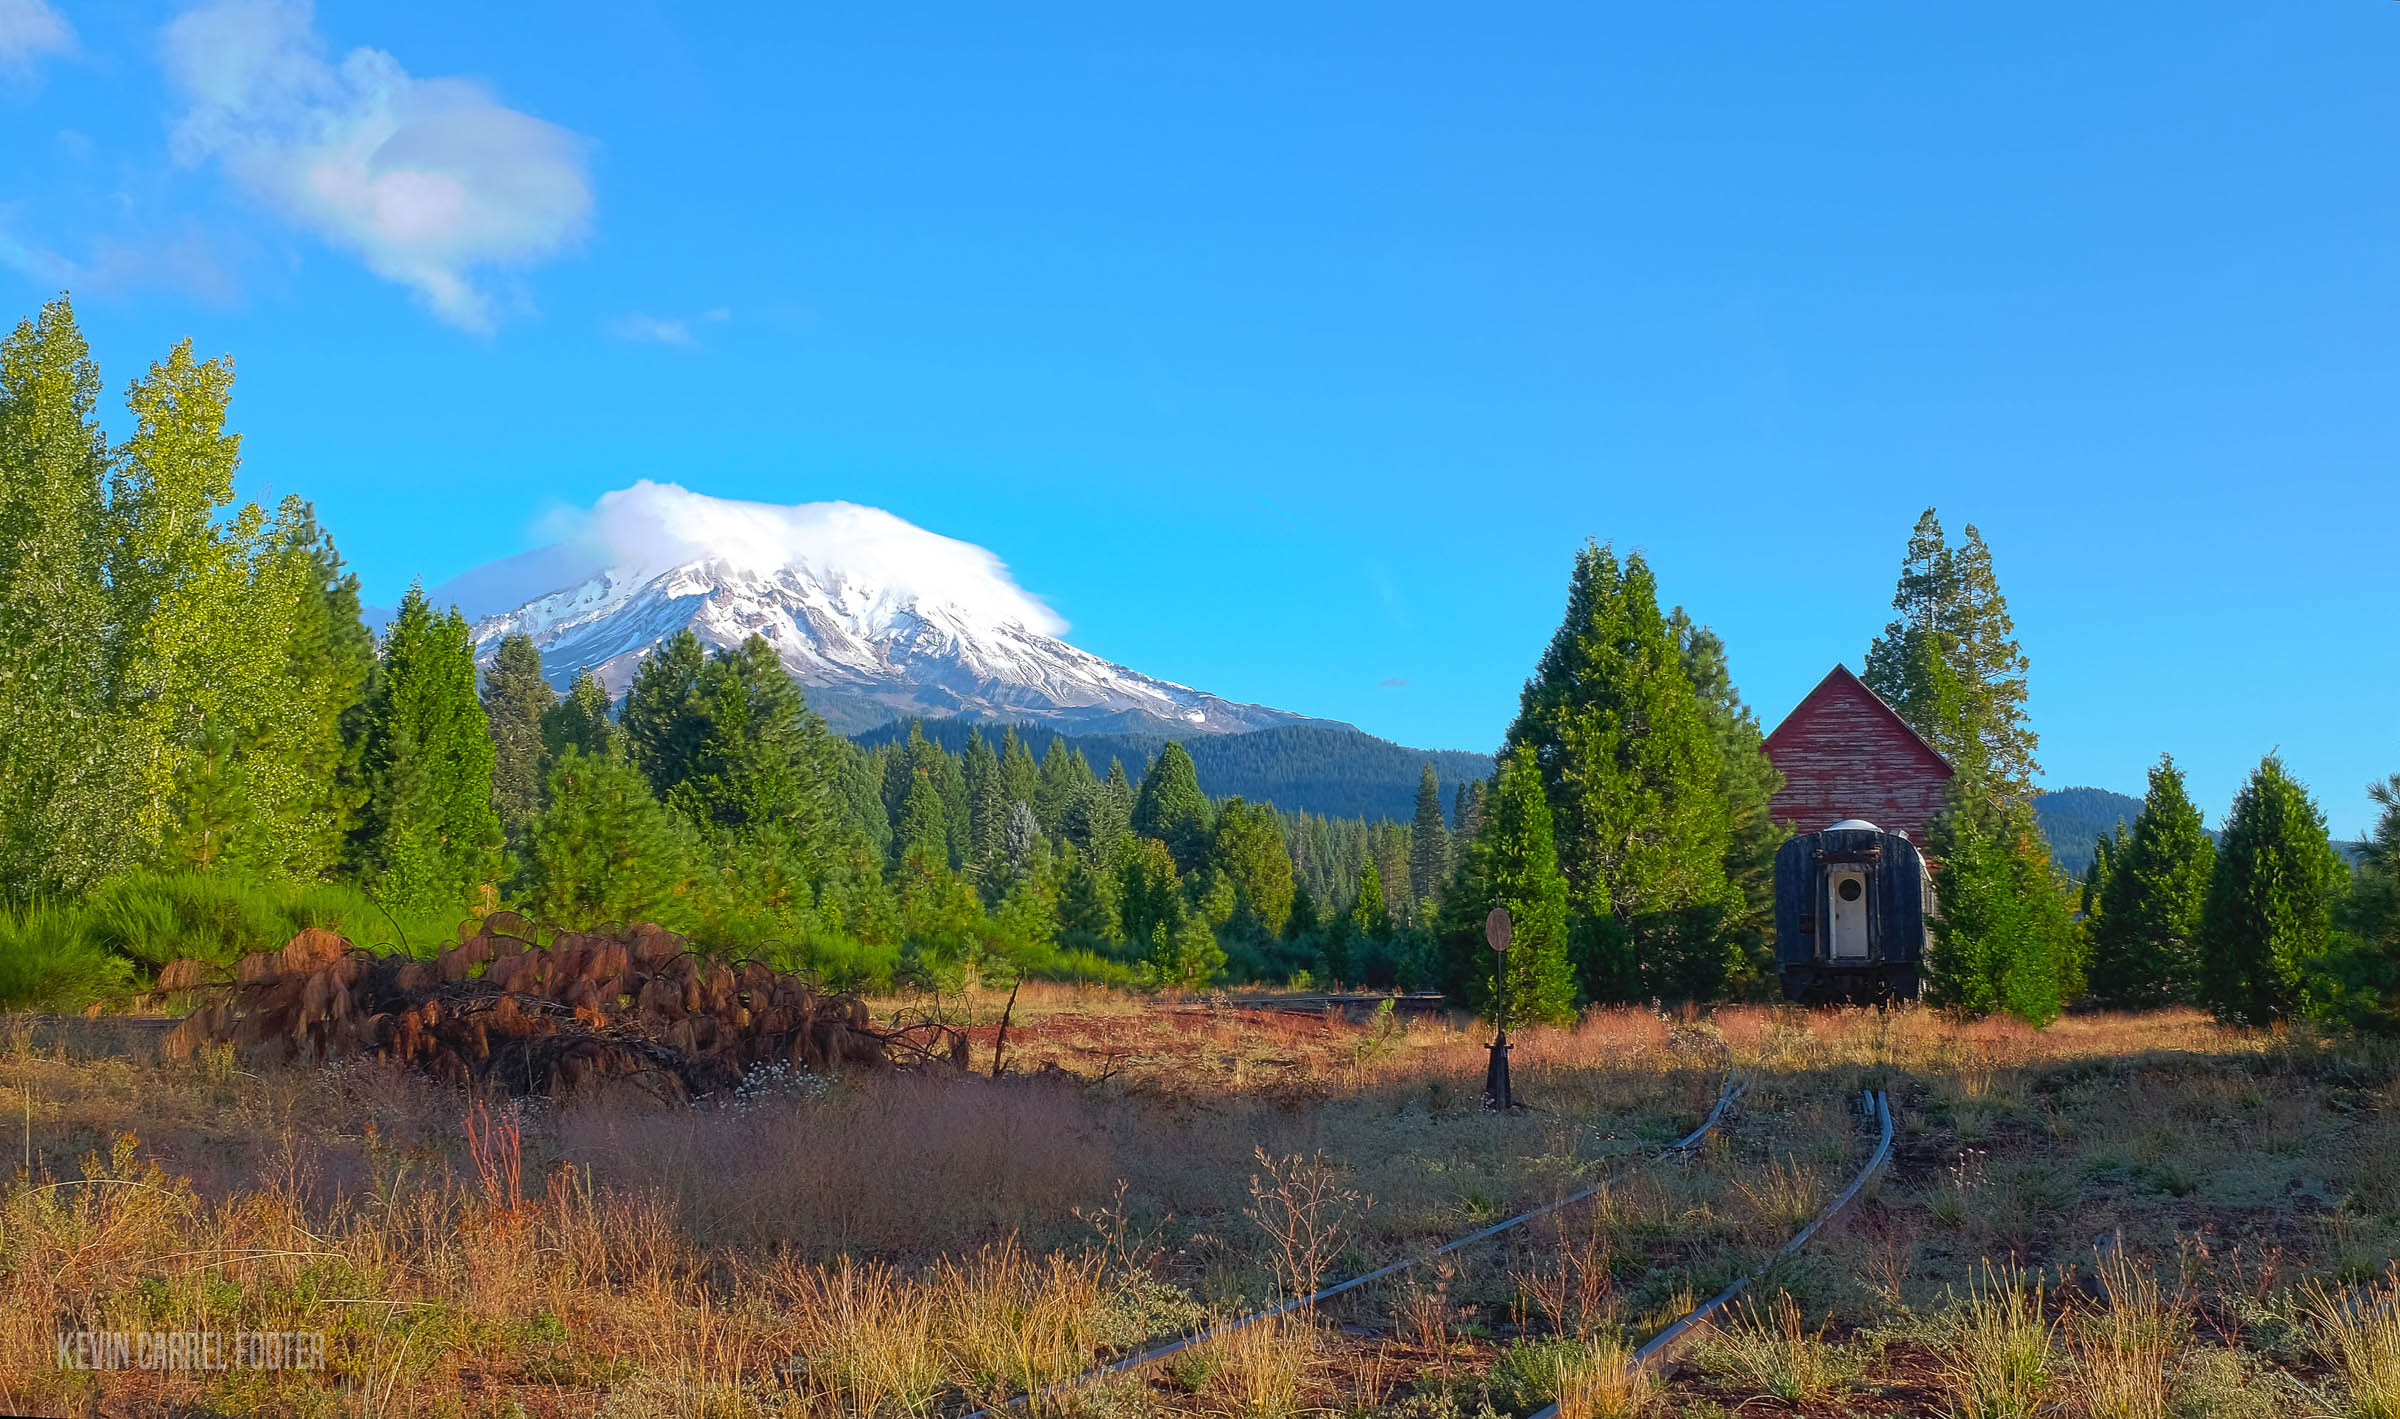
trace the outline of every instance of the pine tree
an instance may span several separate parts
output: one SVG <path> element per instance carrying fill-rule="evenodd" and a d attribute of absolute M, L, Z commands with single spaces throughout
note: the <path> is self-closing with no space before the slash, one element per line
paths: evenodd
<path fill-rule="evenodd" d="M 2022 804 L 1994 805 L 1971 786 L 1957 791 L 1928 834 L 1928 852 L 1941 864 L 1939 913 L 1932 923 L 1934 941 L 1925 961 L 1927 999 L 1971 1017 L 2006 1013 L 2040 1026 L 2056 1019 L 2071 970 L 2075 931 L 2065 896 L 2052 876 L 2049 855 L 2029 808 Z"/>
<path fill-rule="evenodd" d="M 384 903 L 416 909 L 437 909 L 460 904 L 474 885 L 492 881 L 503 834 L 492 801 L 493 748 L 477 693 L 470 629 L 455 608 L 437 618 L 420 588 L 412 586 L 385 637 L 368 709 L 364 763 L 371 791 L 361 829 L 359 860 Z"/>
<path fill-rule="evenodd" d="M 1195 766 L 1181 742 L 1168 741 L 1142 780 L 1130 817 L 1130 825 L 1136 834 L 1165 843 L 1180 872 L 1191 872 L 1201 864 L 1207 849 L 1211 825 L 1209 805 L 1198 784 Z"/>
<path fill-rule="evenodd" d="M 1369 858 L 1364 865 L 1359 881 L 1359 886 L 1348 918 L 1354 935 L 1362 939 L 1379 939 L 1389 935 L 1392 920 L 1376 862 Z"/>
<path fill-rule="evenodd" d="M 948 843 L 949 829 L 948 816 L 935 780 L 927 773 L 912 773 L 909 778 L 902 818 L 897 830 L 896 843 L 903 861 L 917 856 L 938 864 L 946 871 L 949 864 Z"/>
<path fill-rule="evenodd" d="M 2144 807 L 2129 830 L 2121 826 L 2116 839 L 2095 857 L 2092 898 L 2086 902 L 2087 936 L 2090 943 L 2089 989 L 2097 1002 L 2116 1008 L 2148 1008 L 2170 1003 L 2197 1003 L 2200 984 L 2200 927 L 2215 863 L 2215 850 L 2200 813 L 2186 794 L 2183 774 L 2166 755 L 2150 772 Z"/>
<path fill-rule="evenodd" d="M 1239 908 L 1247 910 L 1263 934 L 1270 938 L 1282 936 L 1293 909 L 1294 889 L 1291 858 L 1284 839 L 1280 818 L 1269 805 L 1252 806 L 1235 797 L 1221 805 L 1209 862 L 1236 890 Z"/>
<path fill-rule="evenodd" d="M 684 916 L 680 894 L 689 872 L 684 830 L 654 797 L 645 776 L 618 753 L 588 754 L 568 743 L 548 775 L 544 802 L 529 826 L 524 888 L 528 905 L 539 920 L 557 929 L 583 929 L 603 923 L 665 922 Z"/>
<path fill-rule="evenodd" d="M 838 753 L 821 718 L 814 713 L 768 641 L 754 633 L 739 647 L 712 655 L 696 678 L 688 703 L 692 729 L 682 778 L 664 800 L 705 830 L 729 841 L 742 841 L 772 830 L 797 855 L 803 876 L 819 879 L 837 858 L 848 815 L 837 794 Z"/>
<path fill-rule="evenodd" d="M 1960 547 L 1950 547 L 1934 510 L 1928 507 L 1913 530 L 1892 604 L 1899 614 L 1869 648 L 1862 680 L 1950 762 L 1961 777 L 1994 795 L 1994 801 L 2031 799 L 2037 739 L 2026 718 L 2028 660 L 2015 639 L 2013 624 L 1980 532 L 1970 524 Z"/>
<path fill-rule="evenodd" d="M 543 675 L 541 655 L 528 634 L 514 633 L 503 638 L 485 675 L 482 702 L 494 745 L 493 796 L 503 830 L 512 842 L 521 842 L 540 804 L 546 770 L 542 730 L 543 716 L 557 704 L 557 696 Z"/>
<path fill-rule="evenodd" d="M 1193 990 L 1205 987 L 1225 969 L 1227 958 L 1205 917 L 1193 914 L 1172 931 L 1171 942 L 1171 954 L 1154 964 L 1162 984 Z M 1167 929 L 1163 923 L 1155 930 L 1164 934 Z"/>
<path fill-rule="evenodd" d="M 1123 945 L 1125 938 L 1118 906 L 1118 877 L 1099 868 L 1082 852 L 1068 853 L 1061 885 L 1060 928 L 1064 932 L 1084 934 L 1105 945 Z"/>
<path fill-rule="evenodd" d="M 1098 783 L 1088 761 L 1080 751 L 1069 749 L 1064 737 L 1053 739 L 1041 762 L 1040 779 L 1032 806 L 1044 831 L 1054 837 L 1065 834 L 1070 810 L 1083 794 Z"/>
<path fill-rule="evenodd" d="M 1118 909 L 1124 938 L 1129 943 L 1149 943 L 1162 929 L 1171 932 L 1183 915 L 1180 878 L 1174 861 L 1163 843 L 1151 838 L 1129 837 L 1119 848 L 1116 865 Z"/>
<path fill-rule="evenodd" d="M 1013 725 L 1005 728 L 999 758 L 1000 787 L 1007 802 L 1032 805 L 1039 792 L 1040 773 L 1031 754 Z"/>
<path fill-rule="evenodd" d="M 993 870 L 1001 851 L 1002 839 L 1011 807 L 1002 782 L 999 759 L 977 729 L 971 729 L 960 768 L 969 798 L 970 816 L 969 844 L 965 857 L 971 872 L 986 883 L 987 893 L 995 899 L 1001 889 Z"/>
<path fill-rule="evenodd" d="M 2358 864 L 2352 887 L 2343 900 L 2338 920 L 2352 944 L 2343 974 L 2354 1000 L 2347 1002 L 2352 1012 L 2387 1027 L 2400 1020 L 2400 773 L 2369 786 L 2369 796 L 2381 811 Z"/>
<path fill-rule="evenodd" d="M 543 713 L 541 728 L 543 752 L 553 762 L 571 748 L 592 757 L 618 749 L 618 732 L 611 718 L 612 701 L 604 686 L 587 671 L 578 672 L 565 695 Z"/>
<path fill-rule="evenodd" d="M 1433 765 L 1428 761 L 1422 769 L 1411 830 L 1409 888 L 1415 901 L 1437 900 L 1448 881 L 1451 869 L 1451 843 L 1444 819 L 1438 781 Z"/>
<path fill-rule="evenodd" d="M 1627 999 L 1647 981 L 1689 979 L 1711 962 L 1720 979 L 1725 950 L 1720 923 L 1735 897 L 1724 867 L 1733 837 L 1733 813 L 1722 795 L 1720 746 L 1670 627 L 1659 611 L 1653 574 L 1638 554 L 1620 562 L 1609 549 L 1589 543 L 1577 556 L 1564 619 L 1526 687 L 1503 752 L 1531 748 L 1551 802 L 1559 854 L 1580 936 L 1593 943 L 1581 964 L 1585 990 L 1598 999 Z"/>
<path fill-rule="evenodd" d="M 630 761 L 643 772 L 661 803 L 669 801 L 675 789 L 692 773 L 706 729 L 698 702 L 699 680 L 708 658 L 701 641 L 687 627 L 654 649 L 639 667 L 625 697 L 620 720 Z"/>
<path fill-rule="evenodd" d="M 1047 862 L 1048 845 L 1030 806 L 1021 800 L 1011 803 L 1008 818 L 1003 830 L 999 856 L 1003 891 L 1012 889 L 1032 872 L 1037 862 Z"/>
<path fill-rule="evenodd" d="M 1774 969 L 1768 935 L 1774 913 L 1774 858 L 1790 827 L 1773 819 L 1772 798 L 1782 787 L 1782 775 L 1765 755 L 1759 722 L 1732 682 L 1722 639 L 1677 607 L 1670 617 L 1670 628 L 1681 650 L 1684 666 L 1708 721 L 1718 748 L 1718 790 L 1731 815 L 1731 832 L 1724 860 L 1725 875 L 1733 890 L 1719 928 L 1724 951 L 1691 953 L 1690 962 L 1697 970 L 1683 983 L 1692 998 L 1709 999 L 1720 994 L 1725 980 L 1711 968 L 1719 964 L 1740 966 L 1750 978 L 1763 981 Z"/>
<path fill-rule="evenodd" d="M 347 572 L 329 534 L 320 528 L 308 503 L 287 496 L 275 517 L 270 557 L 299 587 L 288 636 L 288 703 L 269 752 L 294 775 L 298 798 L 282 814 L 290 848 L 282 866 L 289 875 L 310 879 L 327 876 L 337 868 L 369 794 L 363 762 L 368 690 L 376 665 L 375 639 L 362 620 L 358 577 Z"/>
<path fill-rule="evenodd" d="M 2301 1013 L 2321 1003 L 2315 973 L 2329 951 L 2332 907 L 2348 873 L 2328 837 L 2322 813 L 2304 789 L 2272 754 L 2259 765 L 2241 791 L 2225 823 L 2200 920 L 2202 994 L 2221 1020 L 2258 1026 Z"/>
<path fill-rule="evenodd" d="M 1461 781 L 1455 792 L 1452 824 L 1455 841 L 1462 844 L 1472 840 L 1479 830 L 1483 800 L 1486 784 L 1479 780 Z"/>
<path fill-rule="evenodd" d="M 1484 937 L 1484 921 L 1493 908 L 1507 908 L 1512 922 L 1508 993 L 1510 1022 L 1569 1022 L 1575 1017 L 1576 987 L 1569 951 L 1570 908 L 1567 885 L 1559 869 L 1549 804 L 1532 746 L 1521 745 L 1502 756 L 1498 772 L 1484 798 L 1482 820 L 1474 837 L 1466 841 L 1445 907 L 1437 968 L 1442 988 L 1467 1007 L 1487 1016 L 1493 1013 L 1497 961 Z"/>
<path fill-rule="evenodd" d="M 63 296 L 0 342 L 0 895 L 15 901 L 80 891 L 126 862 L 136 818 L 122 785 L 144 766 L 128 763 L 106 672 L 115 650 L 106 568 L 109 528 L 104 492 L 108 447 L 94 414 L 101 378 Z"/>

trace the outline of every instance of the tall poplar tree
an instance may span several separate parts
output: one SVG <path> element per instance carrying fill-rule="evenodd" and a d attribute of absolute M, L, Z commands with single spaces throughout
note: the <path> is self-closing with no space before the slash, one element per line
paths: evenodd
<path fill-rule="evenodd" d="M 127 763 L 106 673 L 115 651 L 107 577 L 109 526 L 104 491 L 109 449 L 94 414 L 101 379 L 67 300 L 62 296 L 0 341 L 0 895 L 15 900 L 81 891 L 126 861 L 136 820 L 123 785 L 137 766 Z"/>
<path fill-rule="evenodd" d="M 1493 908 L 1506 907 L 1513 923 L 1509 965 L 1509 1022 L 1541 1021 L 1564 1024 L 1575 1018 L 1576 986 L 1569 951 L 1569 891 L 1559 867 L 1547 794 L 1531 745 L 1521 745 L 1504 754 L 1484 800 L 1484 812 L 1477 833 L 1462 845 L 1457 875 L 1443 907 L 1439 974 L 1443 990 L 1481 1015 L 1493 1014 L 1497 959 L 1485 944 L 1484 921 Z"/>
<path fill-rule="evenodd" d="M 2171 1003 L 2198 1003 L 2200 986 L 2200 927 L 2215 863 L 2215 850 L 2200 813 L 2187 795 L 2183 775 L 2168 755 L 2150 770 L 2143 809 L 2096 860 L 2095 900 L 2087 905 L 2088 986 L 2096 1002 L 2118 1008 L 2148 1008 Z"/>
<path fill-rule="evenodd" d="M 2305 790 L 2271 754 L 2253 771 L 2226 819 L 2200 921 L 2202 995 L 2221 1020 L 2258 1026 L 2301 1013 L 2318 1004 L 2313 976 L 2329 951 L 2332 908 L 2348 874 L 2329 840 L 2323 814 Z"/>
<path fill-rule="evenodd" d="M 425 910 L 463 903 L 473 886 L 493 880 L 503 833 L 492 800 L 493 748 L 478 695 L 471 632 L 456 608 L 436 616 L 421 588 L 412 586 L 384 638 L 368 709 L 365 757 L 370 793 L 360 833 L 359 858 L 366 875 L 385 902 Z"/>
<path fill-rule="evenodd" d="M 546 772 L 543 718 L 557 703 L 557 695 L 544 677 L 541 653 L 527 634 L 513 633 L 503 638 L 485 675 L 482 702 L 494 744 L 493 797 L 503 830 L 511 842 L 521 842 L 541 804 Z"/>
<path fill-rule="evenodd" d="M 1647 987 L 1723 972 L 1722 918 L 1734 897 L 1724 865 L 1733 836 L 1733 814 L 1721 791 L 1721 752 L 1714 729 L 1684 664 L 1683 652 L 1658 606 L 1654 577 L 1639 554 L 1620 561 L 1609 548 L 1589 543 L 1577 555 L 1563 621 L 1526 686 L 1503 752 L 1531 749 L 1552 806 L 1559 856 L 1584 949 L 1583 988 L 1596 999 L 1624 999 Z"/>

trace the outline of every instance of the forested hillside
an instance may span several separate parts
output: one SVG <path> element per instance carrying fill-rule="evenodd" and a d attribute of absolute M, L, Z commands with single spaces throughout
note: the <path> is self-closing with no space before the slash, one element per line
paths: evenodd
<path fill-rule="evenodd" d="M 1350 728 L 1294 725 L 1231 735 L 1194 735 L 1183 741 L 1191 756 L 1203 791 L 1211 796 L 1271 802 L 1283 810 L 1326 816 L 1407 821 L 1413 812 L 1424 764 L 1433 764 L 1445 803 L 1454 797 L 1459 783 L 1488 779 L 1494 768 L 1492 757 L 1467 751 L 1409 749 Z M 1066 735 L 1029 724 L 1014 728 L 1039 759 L 1059 738 L 1098 769 L 1115 757 L 1136 778 L 1167 741 L 1164 735 Z M 1001 727 L 945 719 L 921 722 L 922 735 L 953 753 L 963 752 L 970 734 L 979 728 L 986 739 L 996 737 Z M 910 724 L 899 721 L 854 737 L 866 749 L 906 740 Z"/>
<path fill-rule="evenodd" d="M 2139 815 L 2144 802 L 2139 798 L 2095 787 L 2072 787 L 2039 794 L 2034 801 L 2034 813 L 2060 871 L 2079 878 L 2091 864 L 2096 840 L 2112 834 L 2120 823 L 2131 825 Z"/>

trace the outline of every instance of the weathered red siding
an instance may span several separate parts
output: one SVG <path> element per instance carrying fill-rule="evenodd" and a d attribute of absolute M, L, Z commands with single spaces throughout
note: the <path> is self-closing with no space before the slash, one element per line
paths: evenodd
<path fill-rule="evenodd" d="M 1764 751 L 1786 779 L 1771 804 L 1775 818 L 1792 821 L 1800 832 L 1815 832 L 1844 819 L 1859 818 L 1922 842 L 1927 826 L 1938 812 L 1953 768 L 1847 668 L 1837 665 L 1766 738 Z"/>

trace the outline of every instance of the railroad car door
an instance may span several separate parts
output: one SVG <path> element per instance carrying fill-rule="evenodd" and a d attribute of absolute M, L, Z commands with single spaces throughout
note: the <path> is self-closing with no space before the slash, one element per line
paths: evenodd
<path fill-rule="evenodd" d="M 1829 959 L 1863 961 L 1869 958 L 1868 907 L 1866 873 L 1859 868 L 1837 868 L 1827 872 L 1828 922 L 1827 942 Z"/>

